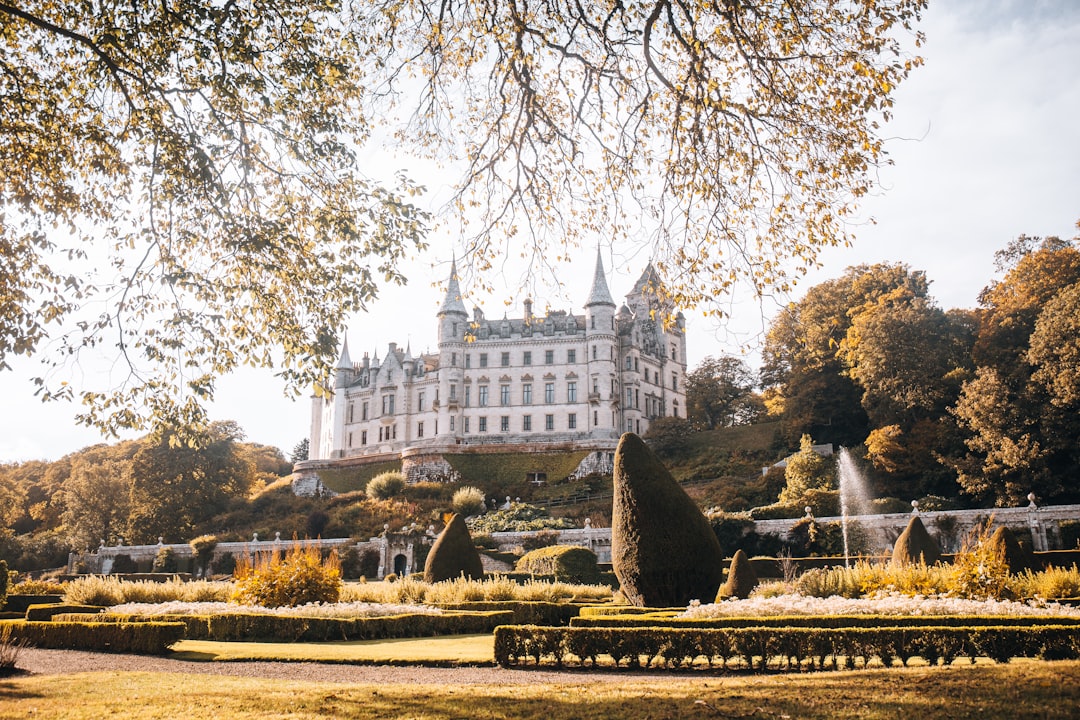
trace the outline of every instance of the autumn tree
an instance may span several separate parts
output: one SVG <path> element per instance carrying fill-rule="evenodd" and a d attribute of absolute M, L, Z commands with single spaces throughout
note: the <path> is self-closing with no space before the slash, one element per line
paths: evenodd
<path fill-rule="evenodd" d="M 161 536 L 172 542 L 190 540 L 197 524 L 204 519 L 223 509 L 228 500 L 246 492 L 253 480 L 253 467 L 238 449 L 237 442 L 243 436 L 234 422 L 215 422 L 210 425 L 205 436 L 193 445 L 177 443 L 175 437 L 163 437 L 155 441 L 145 443 L 132 459 L 131 510 L 128 526 L 128 535 L 133 542 L 149 542 Z"/>
<path fill-rule="evenodd" d="M 751 423 L 765 411 L 760 398 L 754 393 L 758 378 L 740 358 L 727 356 L 719 358 L 706 357 L 697 368 L 686 374 L 685 385 L 687 401 L 687 417 L 696 429 L 708 429 Z"/>
<path fill-rule="evenodd" d="M 450 211 L 460 220 L 462 253 L 478 273 L 509 248 L 535 267 L 548 267 L 583 237 L 619 237 L 632 227 L 683 308 L 701 302 L 719 313 L 723 296 L 744 279 L 761 292 L 789 289 L 793 277 L 812 265 L 819 248 L 850 240 L 846 223 L 885 162 L 881 129 L 897 87 L 921 60 L 909 55 L 925 0 L 822 1 L 774 4 L 655 0 L 646 3 L 472 2 L 297 0 L 210 4 L 188 0 L 143 5 L 25 0 L 0 3 L 0 160 L 0 369 L 12 354 L 41 353 L 47 366 L 40 380 L 43 398 L 78 398 L 86 408 L 79 419 L 108 431 L 160 421 L 201 426 L 218 377 L 244 364 L 275 368 L 295 393 L 327 377 L 347 314 L 363 308 L 383 282 L 401 282 L 400 259 L 423 247 L 427 218 L 411 199 L 418 188 L 404 178 L 372 178 L 362 172 L 359 154 L 376 129 L 461 171 Z M 116 387 L 75 388 L 62 369 L 93 345 L 113 350 L 128 372 Z"/>
<path fill-rule="evenodd" d="M 1069 359 L 1076 342 L 1072 328 L 1075 323 L 1076 284 L 1080 281 L 1080 253 L 1072 241 L 1021 237 L 995 256 L 1003 277 L 987 286 L 980 296 L 979 330 L 973 354 L 978 367 L 975 377 L 964 384 L 960 397 L 952 411 L 965 433 L 966 451 L 948 460 L 958 470 L 961 486 L 971 495 L 1003 505 L 1021 504 L 1032 490 L 1044 500 L 1068 501 L 1080 497 L 1080 489 L 1066 479 L 1073 477 L 1080 466 L 1080 422 L 1068 389 L 1075 383 L 1075 369 Z"/>
<path fill-rule="evenodd" d="M 110 546 L 126 536 L 130 507 L 132 485 L 129 464 L 119 460 L 100 460 L 93 462 L 86 458 L 78 458 L 72 464 L 70 475 L 64 483 L 62 492 L 64 507 L 62 518 L 69 544 L 73 548 L 85 549 L 97 547 L 100 541 Z"/>

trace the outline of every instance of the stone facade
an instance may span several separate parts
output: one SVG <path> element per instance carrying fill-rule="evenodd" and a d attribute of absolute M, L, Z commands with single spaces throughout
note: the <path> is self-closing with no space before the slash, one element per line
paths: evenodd
<path fill-rule="evenodd" d="M 654 418 L 685 415 L 686 341 L 683 315 L 673 314 L 655 270 L 649 265 L 618 309 L 611 296 L 599 252 L 593 282 L 581 314 L 558 310 L 535 316 L 532 301 L 526 300 L 521 318 L 488 319 L 478 307 L 469 315 L 461 298 L 456 269 L 452 268 L 446 296 L 434 319 L 438 322 L 438 352 L 416 355 L 392 342 L 382 359 L 365 353 L 361 362 L 352 362 L 346 341 L 337 368 L 333 388 L 313 399 L 309 461 L 297 464 L 298 489 L 308 493 L 322 487 L 309 480 L 321 470 L 399 459 L 409 481 L 458 479 L 443 454 L 467 452 L 533 453 L 589 450 L 591 454 L 575 473 L 610 472 L 610 456 L 623 432 L 645 433 Z"/>

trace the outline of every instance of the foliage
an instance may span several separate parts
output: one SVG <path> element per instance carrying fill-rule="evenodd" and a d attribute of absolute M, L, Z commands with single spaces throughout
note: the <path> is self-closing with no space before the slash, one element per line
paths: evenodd
<path fill-rule="evenodd" d="M 1007 526 L 998 526 L 988 540 L 990 544 L 997 547 L 1005 559 L 1010 575 L 1016 575 L 1033 569 L 1035 564 L 1035 558 L 1029 549 L 1021 545 L 1014 533 Z"/>
<path fill-rule="evenodd" d="M 980 526 L 976 526 L 965 540 L 960 551 L 954 555 L 952 563 L 955 573 L 953 592 L 961 597 L 980 599 L 985 598 L 996 599 L 1009 598 L 1013 595 L 1009 586 L 1010 572 L 1004 544 L 995 542 L 991 530 L 992 518 Z"/>
<path fill-rule="evenodd" d="M 560 667 L 575 660 L 582 667 L 596 667 L 596 656 L 610 656 L 617 667 L 625 659 L 630 668 L 657 667 L 669 668 L 692 664 L 696 658 L 704 656 L 710 666 L 727 666 L 732 659 L 748 670 L 800 672 L 804 670 L 854 669 L 859 658 L 864 669 L 875 657 L 886 667 L 892 667 L 897 658 L 906 666 L 911 657 L 920 657 L 929 665 L 949 665 L 957 658 L 989 657 L 998 662 L 1007 662 L 1014 657 L 1042 657 L 1050 647 L 1061 654 L 1061 658 L 1076 658 L 1080 651 L 1075 645 L 1075 626 L 937 627 L 929 619 L 926 625 L 901 628 L 807 628 L 803 627 L 741 628 L 615 628 L 504 626 L 495 630 L 495 661 L 505 668 L 531 661 L 536 665 L 549 661 Z"/>
<path fill-rule="evenodd" d="M 153 561 L 152 568 L 152 572 L 157 573 L 174 573 L 178 571 L 179 564 L 175 553 L 171 547 L 165 546 L 158 550 Z"/>
<path fill-rule="evenodd" d="M 474 516 L 482 514 L 487 509 L 485 499 L 484 492 L 478 488 L 470 486 L 463 486 L 454 492 L 451 503 L 451 506 L 454 512 L 464 517 Z"/>
<path fill-rule="evenodd" d="M 18 656 L 21 650 L 25 645 L 24 641 L 13 638 L 13 625 L 5 624 L 0 630 L 0 677 L 6 677 L 17 673 L 17 667 Z"/>
<path fill-rule="evenodd" d="M 198 446 L 177 445 L 179 438 L 173 435 L 143 444 L 131 460 L 131 512 L 128 525 L 128 535 L 134 543 L 153 541 L 162 536 L 169 542 L 192 536 L 198 523 L 225 508 L 229 499 L 246 495 L 252 481 L 252 467 L 238 450 L 237 443 L 242 437 L 242 431 L 233 422 L 214 422 L 202 436 Z"/>
<path fill-rule="evenodd" d="M 730 565 L 727 579 L 718 592 L 717 599 L 734 598 L 748 598 L 759 580 L 745 552 L 740 549 L 734 555 Z"/>
<path fill-rule="evenodd" d="M 612 589 L 604 585 L 584 585 L 528 579 L 519 583 L 502 576 L 486 577 L 482 580 L 472 580 L 459 577 L 434 584 L 409 578 L 393 583 L 383 583 L 345 584 L 342 594 L 342 601 L 388 603 L 422 603 L 442 605 L 481 601 L 507 601 L 564 603 L 569 600 L 600 602 L 611 601 Z"/>
<path fill-rule="evenodd" d="M 932 565 L 941 561 L 941 553 L 939 545 L 929 534 L 919 515 L 913 515 L 904 530 L 895 542 L 892 557 L 892 562 L 897 565 L 918 564 Z"/>
<path fill-rule="evenodd" d="M 368 483 L 365 489 L 365 493 L 369 498 L 379 500 L 386 500 L 402 493 L 405 487 L 405 477 L 400 471 L 388 471 L 375 476 Z"/>
<path fill-rule="evenodd" d="M 1052 599 L 1069 598 L 1080 598 L 1080 570 L 1075 563 L 1069 569 L 1052 567 L 1038 572 L 1028 570 L 1012 579 L 1015 594 L 1020 597 Z"/>
<path fill-rule="evenodd" d="M 598 576 L 597 555 L 586 547 L 554 545 L 529 551 L 519 559 L 515 569 L 519 572 L 553 576 L 558 581 L 582 584 L 595 582 Z"/>
<path fill-rule="evenodd" d="M 114 574 L 125 574 L 138 572 L 138 567 L 136 563 L 128 553 L 119 553 L 114 556 L 111 571 Z"/>
<path fill-rule="evenodd" d="M 65 584 L 64 600 L 68 603 L 85 605 L 110 606 L 133 602 L 148 603 L 158 603 L 174 601 L 197 602 L 227 600 L 232 589 L 232 583 L 201 580 L 190 582 L 172 579 L 161 582 L 143 580 L 129 581 L 110 576 L 84 576 Z"/>
<path fill-rule="evenodd" d="M 800 557 L 822 556 L 829 557 L 843 557 L 844 553 L 842 525 L 838 522 L 820 523 L 812 518 L 802 518 L 792 525 L 788 532 L 788 540 L 786 545 L 795 556 Z M 849 550 L 854 554 L 861 550 L 861 546 L 853 547 L 859 543 L 850 543 Z M 849 523 L 849 537 L 858 534 L 851 531 L 853 523 Z"/>
<path fill-rule="evenodd" d="M 454 513 L 432 546 L 424 567 L 424 582 L 435 583 L 462 577 L 469 579 L 481 579 L 484 573 L 481 558 L 473 543 L 463 516 Z"/>
<path fill-rule="evenodd" d="M 3 625 L 11 628 L 11 637 L 21 640 L 32 647 L 90 651 L 156 655 L 165 654 L 169 648 L 184 637 L 185 628 L 182 623 L 156 622 L 118 623 L 56 621 L 35 622 L 25 621 L 4 621 Z"/>
<path fill-rule="evenodd" d="M 289 459 L 293 464 L 305 461 L 309 459 L 310 443 L 310 439 L 305 437 L 295 445 L 290 455 Z"/>
<path fill-rule="evenodd" d="M 753 522 L 748 513 L 730 513 L 720 511 L 707 513 L 707 517 L 721 547 L 725 554 L 734 554 L 733 550 L 741 547 L 744 537 L 754 526 Z"/>
<path fill-rule="evenodd" d="M 666 416 L 657 418 L 650 422 L 649 427 L 642 437 L 659 457 L 670 458 L 683 454 L 687 449 L 689 445 L 688 439 L 693 430 L 690 420 L 680 417 Z"/>
<path fill-rule="evenodd" d="M 341 578 L 340 567 L 336 553 L 323 560 L 317 547 L 296 545 L 284 554 L 272 551 L 256 553 L 254 562 L 239 562 L 234 573 L 235 587 L 229 599 L 234 602 L 261 605 L 269 607 L 294 606 L 317 602 L 332 603 L 338 600 L 341 588 Z"/>
<path fill-rule="evenodd" d="M 0 558 L 0 607 L 1 609 L 9 591 L 9 572 L 7 562 Z"/>
<path fill-rule="evenodd" d="M 621 438 L 615 454 L 614 497 L 612 515 L 612 563 L 623 593 L 632 605 L 665 606 L 684 604 L 693 599 L 714 598 L 722 578 L 723 553 L 707 519 L 649 448 L 638 436 L 627 432 Z"/>
<path fill-rule="evenodd" d="M 189 544 L 196 562 L 196 570 L 197 574 L 204 576 L 209 572 L 209 565 L 218 542 L 218 538 L 214 535 L 208 535 L 199 536 L 191 540 Z"/>
<path fill-rule="evenodd" d="M 836 470 L 833 462 L 814 451 L 812 438 L 808 435 L 802 435 L 799 452 L 788 458 L 785 473 L 786 484 L 779 496 L 779 503 L 793 505 L 804 504 L 807 493 L 812 490 L 823 489 L 832 489 L 836 484 Z"/>
<path fill-rule="evenodd" d="M 731 355 L 719 358 L 705 357 L 698 367 L 686 374 L 685 387 L 687 402 L 687 419 L 695 429 L 713 429 L 717 427 L 751 424 L 764 415 L 764 407 L 760 398 L 754 392 L 758 380 L 744 361 Z"/>
<path fill-rule="evenodd" d="M 570 528 L 572 524 L 564 518 L 553 518 L 546 509 L 522 503 L 512 503 L 510 508 L 497 510 L 479 517 L 471 518 L 468 525 L 471 532 L 486 534 L 494 532 L 526 532 L 542 530 L 554 530 Z"/>
<path fill-rule="evenodd" d="M 445 454 L 444 458 L 459 475 L 463 481 L 481 488 L 486 494 L 502 503 L 502 499 L 507 496 L 527 498 L 533 487 L 528 480 L 529 475 L 535 473 L 545 473 L 549 484 L 558 483 L 571 475 L 588 455 L 588 451 L 572 451 L 574 452 L 468 454 L 462 453 Z"/>

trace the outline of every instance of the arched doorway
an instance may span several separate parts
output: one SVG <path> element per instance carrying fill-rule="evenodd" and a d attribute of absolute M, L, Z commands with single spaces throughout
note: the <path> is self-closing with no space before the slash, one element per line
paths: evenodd
<path fill-rule="evenodd" d="M 393 564 L 393 572 L 400 577 L 406 574 L 408 561 L 405 554 L 399 554 L 394 557 Z"/>

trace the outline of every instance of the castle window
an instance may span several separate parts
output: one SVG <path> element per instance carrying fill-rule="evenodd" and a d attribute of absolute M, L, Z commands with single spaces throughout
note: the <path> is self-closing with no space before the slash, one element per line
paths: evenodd
<path fill-rule="evenodd" d="M 671 354 L 672 360 L 676 360 L 677 362 L 677 349 L 675 344 L 671 344 Z"/>
<path fill-rule="evenodd" d="M 629 419 L 627 419 L 626 427 L 626 431 L 629 432 L 633 432 L 633 420 Z"/>
<path fill-rule="evenodd" d="M 455 337 L 456 336 L 458 332 L 458 325 L 456 322 L 452 323 L 452 333 Z"/>
<path fill-rule="evenodd" d="M 510 404 L 510 385 L 500 385 L 500 404 L 505 406 Z"/>
<path fill-rule="evenodd" d="M 464 433 L 468 434 L 470 431 L 470 418 L 466 417 L 465 419 L 464 417 Z"/>
<path fill-rule="evenodd" d="M 568 416 L 568 429 L 573 430 L 577 428 L 577 423 L 576 414 L 570 413 Z"/>
<path fill-rule="evenodd" d="M 465 387 L 465 394 L 464 403 L 465 407 L 471 407 L 471 386 L 467 385 Z"/>
<path fill-rule="evenodd" d="M 577 402 L 576 382 L 570 381 L 567 386 L 567 401 L 571 403 Z"/>
<path fill-rule="evenodd" d="M 598 422 L 598 411 L 594 411 L 593 424 L 594 427 L 598 427 L 599 423 Z"/>
<path fill-rule="evenodd" d="M 555 398 L 554 383 L 545 383 L 545 403 L 549 404 L 554 402 Z"/>
<path fill-rule="evenodd" d="M 478 431 L 482 433 L 487 431 L 487 416 L 483 416 L 478 419 Z"/>
<path fill-rule="evenodd" d="M 423 421 L 418 423 L 417 436 L 419 438 L 423 438 L 424 436 L 424 425 Z"/>
<path fill-rule="evenodd" d="M 382 415 L 393 415 L 395 412 L 395 396 L 392 394 L 382 396 Z"/>
<path fill-rule="evenodd" d="M 455 352 L 453 353 L 452 354 L 451 363 L 451 367 L 456 367 L 457 365 L 457 353 Z"/>
<path fill-rule="evenodd" d="M 354 404 L 350 402 L 348 406 L 347 419 L 348 424 L 354 422 Z"/>
<path fill-rule="evenodd" d="M 523 404 L 527 405 L 531 405 L 533 401 L 532 398 L 532 385 L 529 383 L 527 383 L 522 385 Z"/>
<path fill-rule="evenodd" d="M 367 431 L 365 430 L 366 431 L 361 431 L 361 445 L 365 447 L 368 443 Z"/>
<path fill-rule="evenodd" d="M 471 368 L 471 355 L 466 354 L 464 357 L 465 365 L 465 369 Z"/>
<path fill-rule="evenodd" d="M 488 366 L 488 357 L 487 353 L 481 353 L 479 356 L 479 367 L 483 368 Z"/>
<path fill-rule="evenodd" d="M 510 352 L 501 352 L 501 367 L 508 367 L 510 364 Z"/>
<path fill-rule="evenodd" d="M 629 355 L 625 359 L 625 369 L 627 370 L 631 370 L 632 366 L 632 359 Z"/>
<path fill-rule="evenodd" d="M 369 418 L 369 403 L 365 401 L 362 405 L 362 420 L 367 421 Z"/>
<path fill-rule="evenodd" d="M 638 359 L 636 356 L 634 359 L 634 368 L 635 372 L 639 371 L 639 364 Z"/>
<path fill-rule="evenodd" d="M 597 359 L 597 347 L 596 345 L 592 345 L 592 359 L 595 360 Z"/>
<path fill-rule="evenodd" d="M 677 380 L 677 374 L 673 372 L 672 375 L 672 387 L 673 391 L 678 389 Z"/>
<path fill-rule="evenodd" d="M 591 316 L 590 319 L 590 329 L 595 329 L 595 316 Z"/>
<path fill-rule="evenodd" d="M 423 412 L 425 409 L 425 394 L 422 390 L 418 394 L 418 411 Z"/>
<path fill-rule="evenodd" d="M 392 438 L 396 440 L 396 423 L 395 425 L 391 426 L 391 430 Z"/>
<path fill-rule="evenodd" d="M 576 349 L 567 349 L 567 364 L 576 364 Z"/>
<path fill-rule="evenodd" d="M 592 392 L 595 395 L 599 395 L 599 389 L 598 378 L 593 377 Z"/>
<path fill-rule="evenodd" d="M 450 421 L 450 431 L 453 432 L 455 431 L 455 416 L 451 415 L 449 419 Z"/>
<path fill-rule="evenodd" d="M 484 407 L 488 405 L 488 386 L 484 385 L 478 387 L 478 394 L 479 406 Z"/>
<path fill-rule="evenodd" d="M 532 430 L 531 415 L 527 415 L 523 417 L 523 421 L 522 430 L 525 432 L 529 432 Z"/>
<path fill-rule="evenodd" d="M 500 428 L 501 432 L 509 432 L 510 428 L 510 420 L 509 416 L 501 416 L 500 421 Z"/>
<path fill-rule="evenodd" d="M 554 363 L 554 350 L 545 350 L 545 364 L 550 365 Z"/>
<path fill-rule="evenodd" d="M 635 390 L 635 408 L 640 409 L 640 391 L 636 389 Z"/>
<path fill-rule="evenodd" d="M 554 430 L 554 414 L 545 414 L 545 430 L 550 431 Z"/>
<path fill-rule="evenodd" d="M 351 448 L 353 443 L 353 433 L 349 432 L 347 436 L 347 447 Z"/>
<path fill-rule="evenodd" d="M 633 407 L 633 388 L 626 388 L 626 406 L 628 410 Z"/>
<path fill-rule="evenodd" d="M 456 388 L 456 384 L 452 383 L 450 386 L 450 393 L 449 395 L 451 400 L 455 400 L 457 397 Z"/>
<path fill-rule="evenodd" d="M 523 365 L 528 366 L 532 365 L 532 355 L 531 351 L 525 351 L 523 357 Z"/>
<path fill-rule="evenodd" d="M 673 400 L 673 417 L 679 417 L 679 413 L 678 402 L 676 399 L 674 402 Z"/>

